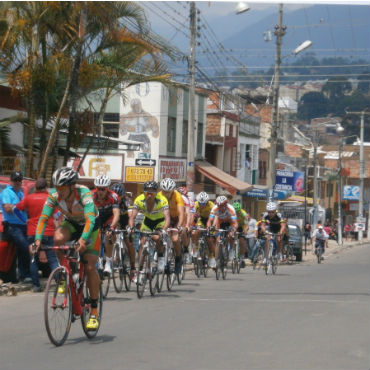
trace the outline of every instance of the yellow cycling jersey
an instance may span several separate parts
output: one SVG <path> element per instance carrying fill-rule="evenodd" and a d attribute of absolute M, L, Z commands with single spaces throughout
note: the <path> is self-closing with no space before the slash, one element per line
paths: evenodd
<path fill-rule="evenodd" d="M 155 198 L 155 203 L 153 209 L 150 211 L 148 211 L 146 203 L 145 195 L 143 194 L 139 195 L 135 200 L 132 208 L 136 208 L 139 211 L 144 214 L 145 218 L 147 218 L 153 221 L 160 220 L 158 219 L 163 219 L 165 210 L 168 209 L 168 202 L 166 198 L 162 195 L 158 193 Z"/>
<path fill-rule="evenodd" d="M 168 199 L 164 196 L 162 191 L 161 190 L 158 194 L 164 197 L 168 202 L 169 207 L 170 211 L 170 217 L 174 218 L 179 216 L 178 211 L 178 206 L 180 206 L 184 207 L 184 204 L 181 193 L 180 193 L 176 190 L 174 190 L 170 198 L 171 199 Z"/>
<path fill-rule="evenodd" d="M 208 218 L 214 206 L 214 204 L 212 201 L 208 201 L 206 205 L 204 207 L 200 207 L 199 203 L 197 200 L 195 203 L 195 212 L 197 217 L 198 215 L 203 218 Z"/>

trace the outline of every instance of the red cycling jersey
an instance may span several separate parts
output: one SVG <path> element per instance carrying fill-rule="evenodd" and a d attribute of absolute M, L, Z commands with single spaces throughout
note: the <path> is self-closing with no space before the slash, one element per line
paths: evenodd
<path fill-rule="evenodd" d="M 93 189 L 95 190 L 92 190 L 93 199 L 96 206 L 98 208 L 99 214 L 98 218 L 102 227 L 110 224 L 112 222 L 113 216 L 113 209 L 115 208 L 119 209 L 118 197 L 116 193 L 110 190 L 109 189 L 105 197 L 102 202 L 98 200 L 98 194 L 97 189 Z"/>

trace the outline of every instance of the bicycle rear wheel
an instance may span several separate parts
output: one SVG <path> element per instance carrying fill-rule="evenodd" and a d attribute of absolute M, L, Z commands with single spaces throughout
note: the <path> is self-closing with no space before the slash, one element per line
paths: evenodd
<path fill-rule="evenodd" d="M 227 271 L 228 257 L 228 250 L 227 252 L 226 248 L 227 247 L 223 248 L 221 252 L 222 254 L 222 269 L 221 271 L 223 280 L 225 280 L 227 275 Z"/>
<path fill-rule="evenodd" d="M 131 287 L 131 275 L 130 277 L 131 272 L 130 261 L 127 252 L 124 252 L 123 255 L 123 273 L 124 283 L 126 291 L 130 291 Z"/>
<path fill-rule="evenodd" d="M 233 274 L 235 274 L 237 269 L 237 259 L 234 257 L 232 260 L 231 265 L 231 269 Z"/>
<path fill-rule="evenodd" d="M 173 286 L 176 279 L 175 268 L 175 254 L 173 248 L 170 248 L 168 254 L 168 262 L 166 267 L 167 271 L 166 270 L 167 277 L 166 281 L 167 283 L 167 287 L 168 291 L 171 291 Z"/>
<path fill-rule="evenodd" d="M 319 245 L 316 250 L 317 250 L 317 258 L 319 265 L 321 262 L 322 250 L 320 245 Z"/>
<path fill-rule="evenodd" d="M 277 271 L 278 261 L 276 254 L 275 256 L 272 256 L 272 266 L 271 264 L 272 270 L 272 274 L 275 275 L 276 271 Z"/>
<path fill-rule="evenodd" d="M 200 279 L 201 269 L 201 261 L 197 258 L 199 257 L 196 257 L 196 261 L 195 259 L 193 266 L 194 264 L 194 272 L 198 279 L 199 277 Z"/>
<path fill-rule="evenodd" d="M 90 339 L 95 337 L 100 329 L 102 317 L 103 301 L 103 297 L 102 286 L 101 283 L 99 287 L 98 308 L 98 317 L 97 317 L 99 324 L 98 328 L 95 330 L 88 330 L 86 327 L 87 322 L 89 321 L 91 310 L 91 299 L 87 282 L 87 276 L 85 275 L 84 281 L 82 301 L 81 305 L 82 305 L 81 325 L 86 336 Z"/>
<path fill-rule="evenodd" d="M 114 247 L 113 255 L 112 268 L 112 272 L 113 284 L 115 289 L 117 293 L 121 292 L 123 288 L 124 272 L 123 265 L 121 248 L 117 242 Z"/>
<path fill-rule="evenodd" d="M 67 276 L 63 267 L 58 267 L 50 274 L 45 291 L 44 302 L 44 320 L 47 333 L 50 340 L 55 346 L 61 346 L 67 338 L 70 330 L 72 319 L 72 301 L 70 287 L 67 285 L 68 281 Z M 62 281 L 65 283 L 65 290 L 63 294 L 58 294 L 58 288 Z"/>
<path fill-rule="evenodd" d="M 104 264 L 100 264 L 102 265 L 102 268 L 99 268 L 98 272 L 99 272 L 100 279 L 101 281 L 102 293 L 104 300 L 107 296 L 109 291 L 111 276 L 110 274 L 105 274 L 103 270 L 104 268 Z"/>
<path fill-rule="evenodd" d="M 156 266 L 155 268 L 154 268 L 150 266 L 149 271 L 150 271 L 149 286 L 151 295 L 153 296 L 157 293 L 158 289 L 158 274 Z"/>
<path fill-rule="evenodd" d="M 148 269 L 148 260 L 149 256 L 150 255 L 146 254 L 142 256 L 142 268 L 139 270 L 137 278 L 137 294 L 138 298 L 142 298 L 144 293 L 148 275 L 147 273 Z"/>
<path fill-rule="evenodd" d="M 287 245 L 286 248 L 286 255 L 287 261 L 289 264 L 293 264 L 294 260 L 295 260 L 295 256 L 292 248 L 291 245 Z"/>

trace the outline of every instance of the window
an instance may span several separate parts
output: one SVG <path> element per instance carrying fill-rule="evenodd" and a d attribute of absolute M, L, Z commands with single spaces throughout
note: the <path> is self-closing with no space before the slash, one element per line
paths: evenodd
<path fill-rule="evenodd" d="M 167 152 L 174 153 L 175 153 L 176 149 L 176 118 L 172 117 L 168 117 L 168 123 L 167 142 Z"/>
<path fill-rule="evenodd" d="M 188 120 L 183 120 L 182 139 L 182 153 L 185 154 L 187 153 L 188 149 Z"/>
<path fill-rule="evenodd" d="M 119 137 L 119 125 L 117 124 L 109 124 L 105 123 L 104 125 L 103 123 L 103 135 L 105 136 L 117 138 Z"/>
<path fill-rule="evenodd" d="M 103 122 L 118 122 L 120 121 L 119 114 L 120 113 L 105 113 L 103 117 Z M 98 122 L 99 114 L 100 113 L 94 113 L 94 122 Z"/>

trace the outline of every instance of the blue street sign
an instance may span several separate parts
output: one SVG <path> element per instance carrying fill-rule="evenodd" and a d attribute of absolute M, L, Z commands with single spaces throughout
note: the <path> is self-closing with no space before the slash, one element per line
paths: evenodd
<path fill-rule="evenodd" d="M 360 187 L 358 186 L 343 186 L 342 197 L 343 200 L 359 200 L 360 198 Z"/>

